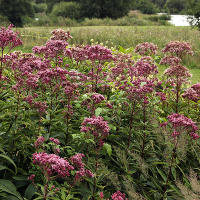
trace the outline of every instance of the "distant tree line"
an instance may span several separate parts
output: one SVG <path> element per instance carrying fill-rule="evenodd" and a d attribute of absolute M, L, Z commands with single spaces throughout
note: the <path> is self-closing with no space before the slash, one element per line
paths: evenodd
<path fill-rule="evenodd" d="M 200 15 L 200 0 L 0 0 L 0 16 L 6 16 L 8 20 L 12 23 L 17 26 L 22 26 L 26 19 L 27 18 L 33 18 L 35 13 L 45 13 L 52 16 L 60 16 L 80 20 L 84 18 L 103 18 L 107 17 L 112 18 L 118 18 L 127 15 L 130 10 L 139 10 L 146 14 L 151 14 L 159 12 L 178 13 L 189 13 L 194 15 L 198 18 Z"/>

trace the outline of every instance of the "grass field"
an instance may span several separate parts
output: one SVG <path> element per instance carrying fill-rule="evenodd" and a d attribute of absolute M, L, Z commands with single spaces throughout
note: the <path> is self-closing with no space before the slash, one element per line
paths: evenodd
<path fill-rule="evenodd" d="M 194 83 L 200 81 L 200 39 L 200 31 L 186 27 L 160 26 L 89 26 L 87 27 L 59 27 L 65 30 L 70 32 L 73 37 L 69 42 L 71 44 L 91 44 L 92 41 L 96 42 L 101 43 L 109 47 L 116 47 L 116 49 L 119 45 L 124 48 L 135 47 L 138 43 L 147 42 L 152 42 L 158 45 L 161 50 L 169 41 L 173 41 L 177 40 L 190 42 L 195 53 L 194 57 L 189 57 L 184 61 L 185 65 L 189 68 L 193 76 L 192 82 Z M 52 30 L 56 29 L 57 27 L 27 27 L 25 28 L 17 28 L 17 31 L 19 31 L 24 44 L 21 50 L 26 52 L 30 52 L 33 46 L 42 45 L 47 41 L 50 36 Z M 164 69 L 159 70 L 163 71 Z"/>

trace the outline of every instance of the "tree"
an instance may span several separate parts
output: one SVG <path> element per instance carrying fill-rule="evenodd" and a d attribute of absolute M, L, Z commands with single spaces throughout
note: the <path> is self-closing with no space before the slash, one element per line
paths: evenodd
<path fill-rule="evenodd" d="M 79 19 L 80 17 L 80 4 L 76 2 L 61 2 L 59 3 L 54 5 L 54 6 L 51 13 L 52 15 L 66 17 L 73 19 Z"/>
<path fill-rule="evenodd" d="M 132 9 L 136 10 L 134 9 L 136 9 L 141 11 L 142 13 L 147 14 L 153 14 L 158 12 L 158 10 L 155 4 L 153 3 L 149 0 L 134 0 L 136 1 L 132 1 Z"/>
<path fill-rule="evenodd" d="M 182 11 L 186 8 L 186 0 L 167 0 L 167 3 L 166 1 L 165 7 L 169 9 L 170 13 L 178 13 Z"/>
<path fill-rule="evenodd" d="M 132 0 L 79 0 L 81 7 L 82 13 L 81 13 L 83 17 L 87 17 L 92 18 L 92 17 L 103 18 L 107 17 L 114 18 L 118 18 L 123 16 L 127 14 L 129 11 L 131 7 L 131 4 Z"/>
<path fill-rule="evenodd" d="M 199 31 L 200 29 L 200 0 L 188 0 L 187 2 L 187 6 L 188 14 L 191 15 L 188 19 L 189 19 L 191 25 L 198 27 Z"/>
<path fill-rule="evenodd" d="M 0 0 L 0 15 L 6 16 L 10 22 L 16 26 L 22 26 L 23 24 L 23 17 L 27 16 L 32 17 L 34 17 L 34 13 L 33 8 L 30 1 L 28 0 Z"/>

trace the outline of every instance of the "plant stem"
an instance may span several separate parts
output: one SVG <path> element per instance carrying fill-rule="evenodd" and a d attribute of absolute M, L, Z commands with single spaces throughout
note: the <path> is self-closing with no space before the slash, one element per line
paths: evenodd
<path fill-rule="evenodd" d="M 129 132 L 128 145 L 128 149 L 130 147 L 131 137 L 131 135 L 132 131 L 131 133 L 133 126 L 133 118 L 134 108 L 135 102 L 133 102 L 131 106 L 132 106 L 131 112 L 131 116 L 129 126 Z"/>
<path fill-rule="evenodd" d="M 167 178 L 165 183 L 165 187 L 163 192 L 162 199 L 164 200 L 164 197 L 166 193 L 167 189 L 167 187 L 169 180 L 170 177 L 172 172 L 172 168 L 176 154 L 176 151 L 178 140 L 176 140 L 176 143 L 173 149 L 173 152 L 171 156 L 170 166 L 169 166 Z"/>
<path fill-rule="evenodd" d="M 146 105 L 144 101 L 143 108 L 143 139 L 142 146 L 141 157 L 143 158 L 144 157 L 144 153 L 146 138 Z"/>

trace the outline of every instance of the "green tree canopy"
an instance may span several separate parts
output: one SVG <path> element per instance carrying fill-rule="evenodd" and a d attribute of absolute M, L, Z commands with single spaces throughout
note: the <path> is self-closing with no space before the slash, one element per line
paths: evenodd
<path fill-rule="evenodd" d="M 32 5 L 30 0 L 0 0 L 0 15 L 6 16 L 10 22 L 14 24 L 16 26 L 22 26 L 23 24 L 23 17 L 27 16 L 32 17 L 34 16 L 34 13 Z"/>
<path fill-rule="evenodd" d="M 131 7 L 131 4 L 132 0 L 79 0 L 80 4 L 81 4 L 82 16 L 92 18 L 92 17 L 103 18 L 107 17 L 114 18 L 118 18 L 123 16 L 127 14 L 129 11 Z"/>
<path fill-rule="evenodd" d="M 186 8 L 186 0 L 167 0 L 165 6 L 165 7 L 169 9 L 170 13 L 178 13 L 182 11 Z"/>

